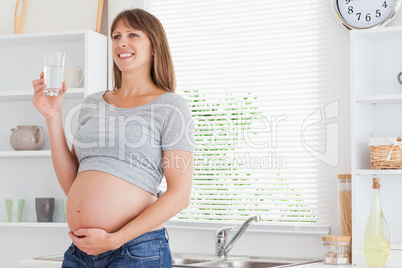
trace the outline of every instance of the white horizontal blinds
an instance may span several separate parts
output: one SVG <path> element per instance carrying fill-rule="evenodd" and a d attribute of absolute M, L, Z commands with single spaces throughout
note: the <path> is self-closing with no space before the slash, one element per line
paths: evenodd
<path fill-rule="evenodd" d="M 145 8 L 160 19 L 167 33 L 173 57 L 177 79 L 177 93 L 185 96 L 189 101 L 196 124 L 196 136 L 195 169 L 191 205 L 175 218 L 181 221 L 221 222 L 226 221 L 235 222 L 242 221 L 250 215 L 260 214 L 266 224 L 281 225 L 328 226 L 328 184 L 324 165 L 305 150 L 306 145 L 321 152 L 325 147 L 325 128 L 312 124 L 302 131 L 303 123 L 306 119 L 320 121 L 317 117 L 308 117 L 320 107 L 325 99 L 327 85 L 327 54 L 326 1 L 319 0 L 209 1 L 181 1 L 151 0 L 145 2 Z M 302 144 L 302 132 L 306 143 Z"/>

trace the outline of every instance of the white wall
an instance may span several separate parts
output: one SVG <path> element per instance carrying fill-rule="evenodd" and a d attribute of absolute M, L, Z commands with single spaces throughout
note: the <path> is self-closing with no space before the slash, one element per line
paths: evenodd
<path fill-rule="evenodd" d="M 351 173 L 350 138 L 350 87 L 349 83 L 350 79 L 349 74 L 349 31 L 338 23 L 332 13 L 330 0 L 327 0 L 328 4 L 330 47 L 329 53 L 330 63 L 329 71 L 330 75 L 329 102 L 339 100 L 339 165 L 331 170 L 330 194 L 331 206 L 331 222 L 332 234 L 337 234 L 338 230 L 337 203 L 337 174 Z M 259 232 L 247 231 L 232 250 L 231 254 L 280 257 L 309 258 L 322 258 L 322 243 L 319 235 L 301 235 L 258 233 Z M 214 237 L 216 230 L 191 230 L 175 227 L 168 227 L 172 251 L 176 252 L 201 253 L 213 254 L 214 250 Z M 112 21 L 116 14 L 125 9 L 137 7 L 143 8 L 143 1 L 139 0 L 114 0 L 109 2 L 108 13 L 109 21 L 109 29 Z M 402 12 L 401 10 L 387 27 L 391 26 L 402 25 Z M 111 73 L 109 70 L 109 88 L 111 88 Z M 111 57 L 109 56 L 109 68 L 111 65 Z"/>

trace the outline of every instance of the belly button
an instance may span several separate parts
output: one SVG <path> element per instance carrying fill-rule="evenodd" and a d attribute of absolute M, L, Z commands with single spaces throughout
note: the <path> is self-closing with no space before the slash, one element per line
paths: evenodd
<path fill-rule="evenodd" d="M 80 213 L 80 209 L 76 209 L 76 212 L 79 213 Z"/>

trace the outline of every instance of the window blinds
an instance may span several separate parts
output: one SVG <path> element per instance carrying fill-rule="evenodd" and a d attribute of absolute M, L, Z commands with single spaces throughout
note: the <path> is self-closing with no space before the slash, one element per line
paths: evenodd
<path fill-rule="evenodd" d="M 303 122 L 314 119 L 312 115 L 324 105 L 328 85 L 327 70 L 328 61 L 327 30 L 327 2 L 320 0 L 280 0 L 247 1 L 225 0 L 187 1 L 145 0 L 144 8 L 159 18 L 166 29 L 173 58 L 177 80 L 176 92 L 188 99 L 196 125 L 196 137 L 197 147 L 194 157 L 195 164 L 193 188 L 190 206 L 173 219 L 182 222 L 238 223 L 251 215 L 260 214 L 265 225 L 329 227 L 328 177 L 325 163 L 321 162 L 308 153 L 305 147 L 309 146 L 318 152 L 325 149 L 325 127 L 315 123 L 302 130 Z"/>

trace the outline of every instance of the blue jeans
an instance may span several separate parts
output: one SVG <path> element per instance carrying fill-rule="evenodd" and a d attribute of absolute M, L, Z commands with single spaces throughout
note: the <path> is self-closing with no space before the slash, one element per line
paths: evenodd
<path fill-rule="evenodd" d="M 159 230 L 148 232 L 128 242 L 116 250 L 109 251 L 95 256 L 88 255 L 73 244 L 71 245 L 64 255 L 63 268 L 74 268 L 95 267 L 93 268 L 120 267 L 159 268 L 168 268 L 172 267 L 172 261 L 167 232 L 165 228 Z"/>

